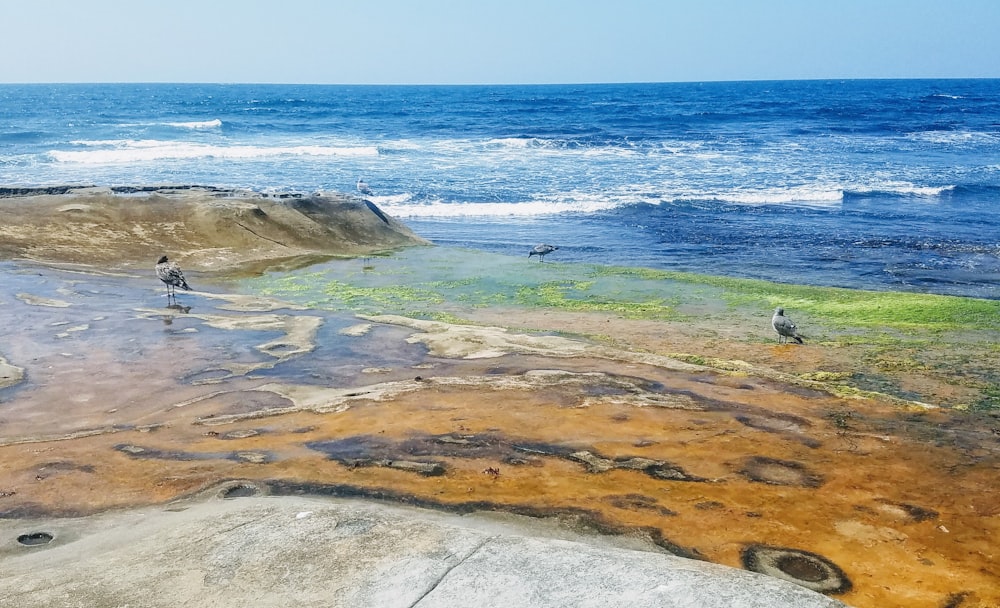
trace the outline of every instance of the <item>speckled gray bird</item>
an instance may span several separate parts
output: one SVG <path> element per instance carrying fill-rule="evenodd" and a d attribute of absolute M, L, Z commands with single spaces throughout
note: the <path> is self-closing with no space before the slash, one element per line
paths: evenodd
<path fill-rule="evenodd" d="M 779 343 L 787 343 L 789 338 L 794 340 L 800 344 L 804 342 L 797 332 L 797 326 L 788 317 L 784 316 L 784 309 L 781 307 L 777 307 L 774 312 L 772 319 L 772 325 L 774 329 L 778 334 Z"/>
<path fill-rule="evenodd" d="M 172 297 L 176 297 L 175 291 L 177 287 L 187 290 L 191 289 L 187 282 L 180 268 L 175 262 L 169 261 L 166 255 L 160 257 L 155 267 L 155 270 L 158 278 L 167 285 L 167 291 L 168 299 Z"/>

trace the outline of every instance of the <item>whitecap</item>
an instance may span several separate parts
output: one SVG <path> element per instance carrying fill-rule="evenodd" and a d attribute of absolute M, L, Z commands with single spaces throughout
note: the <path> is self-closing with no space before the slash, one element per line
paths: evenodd
<path fill-rule="evenodd" d="M 920 186 L 907 182 L 892 181 L 890 182 L 876 183 L 853 187 L 850 190 L 851 193 L 863 194 L 879 194 L 902 195 L 909 195 L 921 197 L 937 197 L 944 193 L 955 189 L 956 185 L 932 186 Z"/>
<path fill-rule="evenodd" d="M 996 133 L 976 131 L 957 131 L 930 130 L 911 133 L 906 136 L 910 140 L 939 145 L 1000 145 L 1000 137 Z"/>
<path fill-rule="evenodd" d="M 580 198 L 561 200 L 540 200 L 503 203 L 489 202 L 449 202 L 438 200 L 419 203 L 409 202 L 395 204 L 391 203 L 380 203 L 380 207 L 389 214 L 396 217 L 424 218 L 437 217 L 445 218 L 472 217 L 526 217 L 552 215 L 567 213 L 592 213 L 619 207 L 626 203 L 601 197 L 594 196 L 587 198 Z"/>
<path fill-rule="evenodd" d="M 820 204 L 826 205 L 843 202 L 844 192 L 841 188 L 818 186 L 798 186 L 793 187 L 766 189 L 746 189 L 723 192 L 709 192 L 691 193 L 678 196 L 673 200 L 713 200 L 718 202 L 751 205 L 791 204 L 813 205 Z"/>
<path fill-rule="evenodd" d="M 218 128 L 222 126 L 222 121 L 219 119 L 212 119 L 214 120 L 202 121 L 176 122 L 171 122 L 163 123 L 168 126 L 180 128 L 193 129 L 197 130 L 206 129 Z"/>
<path fill-rule="evenodd" d="M 50 159 L 63 163 L 88 164 L 115 164 L 172 159 L 214 158 L 219 159 L 260 159 L 287 156 L 343 157 L 365 157 L 378 156 L 378 149 L 373 146 L 344 147 L 311 145 L 285 146 L 257 146 L 249 145 L 225 146 L 186 142 L 178 142 L 155 140 L 107 140 L 74 142 L 83 147 L 100 149 L 74 150 L 52 150 L 46 153 Z"/>

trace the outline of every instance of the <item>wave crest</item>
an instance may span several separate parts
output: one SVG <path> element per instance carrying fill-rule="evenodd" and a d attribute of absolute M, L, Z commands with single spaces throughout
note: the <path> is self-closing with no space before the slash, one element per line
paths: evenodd
<path fill-rule="evenodd" d="M 503 203 L 446 202 L 439 200 L 420 203 L 410 202 L 397 203 L 376 201 L 389 214 L 397 217 L 422 218 L 499 217 L 524 217 L 554 215 L 566 213 L 590 213 L 617 208 L 621 206 L 620 202 L 597 198 L 580 200 L 550 201 L 530 201 Z"/>
<path fill-rule="evenodd" d="M 223 122 L 219 119 L 213 119 L 215 120 L 201 121 L 177 122 L 168 122 L 164 124 L 172 127 L 198 130 L 220 128 Z"/>
<path fill-rule="evenodd" d="M 260 159 L 287 156 L 344 157 L 356 157 L 379 156 L 376 146 L 341 147 L 310 145 L 288 146 L 221 146 L 188 142 L 173 142 L 157 140 L 102 140 L 98 141 L 77 141 L 72 143 L 89 149 L 83 150 L 51 150 L 46 154 L 56 162 L 82 164 L 114 164 L 149 161 L 206 158 L 229 159 Z"/>

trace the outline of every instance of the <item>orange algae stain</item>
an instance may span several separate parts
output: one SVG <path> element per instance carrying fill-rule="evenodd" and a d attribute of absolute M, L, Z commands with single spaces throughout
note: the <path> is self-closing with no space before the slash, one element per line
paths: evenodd
<path fill-rule="evenodd" d="M 241 409 L 231 395 L 220 395 L 162 415 L 163 426 L 148 432 L 131 431 L 0 447 L 4 467 L 0 487 L 17 491 L 0 499 L 0 512 L 43 511 L 82 513 L 135 504 L 160 503 L 207 488 L 224 479 L 296 483 L 302 488 L 327 488 L 451 509 L 493 509 L 582 518 L 608 531 L 655 531 L 662 540 L 709 560 L 740 568 L 743 548 L 754 543 L 814 552 L 839 566 L 854 584 L 840 599 L 854 606 L 942 606 L 951 595 L 969 592 L 964 602 L 1000 602 L 993 541 L 1000 530 L 994 481 L 998 463 L 996 448 L 970 450 L 953 442 L 963 429 L 941 432 L 949 417 L 937 412 L 912 419 L 899 410 L 868 401 L 848 401 L 750 378 L 670 373 L 650 368 L 591 361 L 585 366 L 647 379 L 654 390 L 688 396 L 689 408 L 642 406 L 595 380 L 593 385 L 532 390 L 431 387 L 381 401 L 356 401 L 343 411 L 323 414 L 300 410 L 215 425 L 213 415 Z M 422 475 L 413 465 L 441 465 L 440 473 Z"/>

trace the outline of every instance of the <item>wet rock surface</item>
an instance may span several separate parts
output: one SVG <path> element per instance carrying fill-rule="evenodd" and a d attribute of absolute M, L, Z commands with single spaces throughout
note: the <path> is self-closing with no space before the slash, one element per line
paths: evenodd
<path fill-rule="evenodd" d="M 71 596 L 117 606 L 149 588 L 142 605 L 176 605 L 175 589 L 219 599 L 244 585 L 313 603 L 322 594 L 346 605 L 389 605 L 389 588 L 417 594 L 400 605 L 567 605 L 569 594 L 586 584 L 602 605 L 672 605 L 678 587 L 701 586 L 703 579 L 674 579 L 671 559 L 648 550 L 669 551 L 704 563 L 677 566 L 677 571 L 707 573 L 726 590 L 731 581 L 748 581 L 751 593 L 719 591 L 719 606 L 837 606 L 811 589 L 855 606 L 982 607 L 1000 603 L 993 541 L 1000 530 L 996 480 L 1000 442 L 989 429 L 970 426 L 944 412 L 890 399 L 850 399 L 811 387 L 760 361 L 729 372 L 640 348 L 522 330 L 309 308 L 243 292 L 208 275 L 170 306 L 151 271 L 99 272 L 0 262 L 0 358 L 23 373 L 0 389 L 0 527 L 3 531 L 1 595 L 17 606 L 57 606 Z M 461 526 L 430 532 L 417 520 L 373 517 L 361 503 L 326 503 L 320 498 L 380 500 L 454 514 L 511 513 L 554 521 L 590 540 L 582 546 L 470 532 Z M 320 538 L 352 550 L 353 562 L 328 563 L 335 587 L 312 588 Z M 594 533 L 644 540 L 647 553 L 624 555 L 593 547 Z M 374 529 L 398 541 L 396 561 L 361 551 L 361 540 Z M 786 604 L 767 602 L 761 589 L 792 594 Z M 264 564 L 296 562 L 284 579 Z M 133 579 L 117 581 L 124 564 L 137 564 Z M 778 359 L 798 347 L 763 346 Z M 408 553 L 429 538 L 430 554 Z M 766 574 L 716 570 L 714 564 Z M 519 324 L 541 322 L 525 313 Z M 552 579 L 523 578 L 540 571 Z"/>

